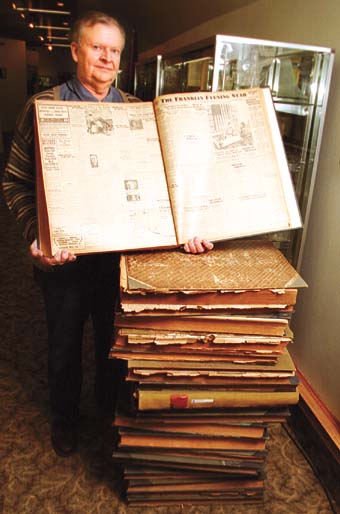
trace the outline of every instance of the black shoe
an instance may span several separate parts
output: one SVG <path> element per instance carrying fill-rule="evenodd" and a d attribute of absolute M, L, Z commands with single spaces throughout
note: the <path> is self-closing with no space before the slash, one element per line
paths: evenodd
<path fill-rule="evenodd" d="M 77 449 L 78 439 L 77 434 L 77 430 L 75 425 L 70 425 L 57 423 L 53 423 L 51 431 L 51 439 L 52 445 L 54 450 L 57 455 L 63 457 L 67 457 L 75 453 Z"/>

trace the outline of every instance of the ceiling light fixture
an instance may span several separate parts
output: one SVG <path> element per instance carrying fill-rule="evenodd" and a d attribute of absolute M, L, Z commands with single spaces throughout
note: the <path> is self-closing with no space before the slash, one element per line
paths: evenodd
<path fill-rule="evenodd" d="M 49 35 L 48 34 L 47 39 L 52 40 L 50 39 L 57 40 L 68 40 L 68 37 L 66 36 L 55 36 Z"/>
<path fill-rule="evenodd" d="M 12 4 L 13 7 L 14 5 L 16 6 L 12 8 L 18 11 L 21 11 L 33 13 L 51 14 L 66 15 L 71 15 L 71 11 L 67 11 L 52 10 L 44 9 L 29 8 L 21 7 L 17 7 L 16 4 Z"/>
<path fill-rule="evenodd" d="M 47 29 L 58 30 L 69 31 L 69 27 L 54 26 L 46 25 L 37 25 L 34 27 L 41 29 Z"/>
<path fill-rule="evenodd" d="M 46 45 L 48 48 L 49 49 L 53 47 L 62 47 L 69 48 L 69 45 L 58 43 L 54 43 L 52 44 Z"/>

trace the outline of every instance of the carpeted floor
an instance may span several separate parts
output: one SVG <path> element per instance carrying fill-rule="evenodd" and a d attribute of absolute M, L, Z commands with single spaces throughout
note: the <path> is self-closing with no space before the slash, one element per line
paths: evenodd
<path fill-rule="evenodd" d="M 306 460 L 291 440 L 282 426 L 271 426 L 270 431 L 269 451 L 266 467 L 265 501 L 263 506 L 180 506 L 130 509 L 120 500 L 117 492 L 119 475 L 111 460 L 110 454 L 112 443 L 111 429 L 101 421 L 95 408 L 92 391 L 93 367 L 90 327 L 87 327 L 84 349 L 84 384 L 82 397 L 79 453 L 65 460 L 56 456 L 50 444 L 46 365 L 46 333 L 40 292 L 32 279 L 31 267 L 23 241 L 1 198 L 0 203 L 0 274 L 1 278 L 0 315 L 1 338 L 0 349 L 0 395 L 1 399 L 0 418 L 0 513 L 9 514 L 158 514 L 328 514 L 332 512 L 325 493 Z"/>

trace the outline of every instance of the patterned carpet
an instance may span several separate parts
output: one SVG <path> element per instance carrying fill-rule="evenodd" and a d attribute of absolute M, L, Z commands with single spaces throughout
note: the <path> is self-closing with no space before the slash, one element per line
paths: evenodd
<path fill-rule="evenodd" d="M 265 501 L 263 506 L 179 506 L 152 508 L 129 508 L 119 499 L 118 490 L 119 474 L 110 458 L 112 436 L 110 427 L 100 420 L 96 411 L 92 393 L 93 375 L 93 362 L 90 327 L 87 327 L 84 349 L 85 378 L 82 398 L 79 452 L 71 458 L 63 459 L 56 456 L 50 444 L 46 365 L 46 332 L 40 293 L 32 278 L 31 267 L 24 244 L 18 230 L 0 199 L 0 247 L 1 296 L 0 321 L 1 332 L 0 357 L 0 395 L 1 399 L 0 420 L 0 513 L 9 514 L 157 514 L 328 514 L 332 512 L 325 493 L 306 460 L 289 437 L 282 426 L 271 426 L 270 431 L 269 451 L 266 467 Z"/>

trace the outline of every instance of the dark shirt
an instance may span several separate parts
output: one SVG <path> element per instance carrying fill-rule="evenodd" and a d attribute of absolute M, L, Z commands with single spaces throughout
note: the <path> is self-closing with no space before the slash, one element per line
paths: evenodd
<path fill-rule="evenodd" d="M 77 78 L 73 78 L 60 86 L 59 95 L 60 93 L 60 100 L 69 101 L 81 101 L 98 102 L 99 100 L 88 91 L 80 82 Z M 107 95 L 101 102 L 121 102 L 123 101 L 121 96 L 117 89 L 111 86 Z"/>

